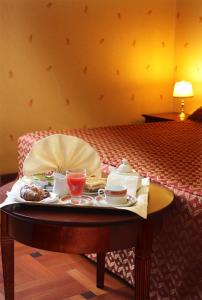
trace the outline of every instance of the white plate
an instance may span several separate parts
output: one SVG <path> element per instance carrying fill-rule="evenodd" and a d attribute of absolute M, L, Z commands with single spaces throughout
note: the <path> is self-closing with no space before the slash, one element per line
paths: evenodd
<path fill-rule="evenodd" d="M 84 191 L 83 194 L 85 195 L 94 196 L 98 195 L 98 191 L 90 192 Z"/>
<path fill-rule="evenodd" d="M 59 200 L 59 199 L 58 195 L 52 192 L 50 192 L 50 197 L 48 197 L 40 201 L 40 203 L 45 203 L 43 204 L 49 203 L 53 203 Z"/>
<path fill-rule="evenodd" d="M 127 195 L 127 202 L 123 204 L 114 204 L 114 205 L 107 202 L 107 200 L 103 197 L 99 196 L 95 197 L 95 205 L 99 206 L 108 207 L 128 207 L 132 206 L 136 204 L 137 200 L 136 198 L 130 195 Z"/>
<path fill-rule="evenodd" d="M 51 192 L 50 195 L 50 197 L 48 197 L 40 201 L 27 201 L 19 196 L 10 192 L 9 192 L 6 194 L 10 197 L 12 197 L 15 202 L 24 203 L 41 203 L 46 204 L 53 203 L 59 200 L 58 196 L 56 194 Z"/>

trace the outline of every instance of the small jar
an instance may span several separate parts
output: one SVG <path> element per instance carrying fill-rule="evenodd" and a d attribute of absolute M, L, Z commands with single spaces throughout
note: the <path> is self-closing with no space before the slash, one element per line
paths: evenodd
<path fill-rule="evenodd" d="M 67 185 L 66 176 L 60 173 L 54 173 L 53 175 L 54 177 L 53 192 L 59 196 L 60 197 L 62 197 L 68 194 L 68 189 Z"/>

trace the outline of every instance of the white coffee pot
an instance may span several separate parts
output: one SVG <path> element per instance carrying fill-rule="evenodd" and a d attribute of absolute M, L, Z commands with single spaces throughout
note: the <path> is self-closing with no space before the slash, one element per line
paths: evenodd
<path fill-rule="evenodd" d="M 127 159 L 122 159 L 121 164 L 115 169 L 111 171 L 107 179 L 107 186 L 110 185 L 121 185 L 126 187 L 127 189 L 128 194 L 131 195 L 135 196 L 137 190 L 141 184 L 141 181 L 142 179 L 138 173 L 134 170 L 133 169 L 128 162 Z"/>

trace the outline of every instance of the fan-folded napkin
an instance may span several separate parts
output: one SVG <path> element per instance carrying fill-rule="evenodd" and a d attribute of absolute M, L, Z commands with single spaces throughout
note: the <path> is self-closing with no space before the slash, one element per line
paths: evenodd
<path fill-rule="evenodd" d="M 73 136 L 66 135 L 60 134 L 55 134 L 44 138 L 34 143 L 33 147 L 28 154 L 23 164 L 23 174 L 28 176 L 40 173 L 45 173 L 53 171 L 63 173 L 68 169 L 77 168 L 86 168 L 88 175 L 94 175 L 100 178 L 101 174 L 101 170 L 100 159 L 99 155 L 93 147 L 92 147 L 86 142 L 80 138 Z"/>

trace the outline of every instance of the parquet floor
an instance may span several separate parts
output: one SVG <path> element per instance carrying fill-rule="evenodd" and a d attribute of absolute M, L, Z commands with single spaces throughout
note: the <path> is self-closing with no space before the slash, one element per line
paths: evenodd
<path fill-rule="evenodd" d="M 82 300 L 86 299 L 97 300 L 130 300 L 134 299 L 134 293 L 133 289 L 123 282 L 107 272 L 105 275 L 105 286 L 104 290 L 96 288 L 96 271 L 95 264 L 91 262 L 86 258 L 80 255 L 66 254 L 45 251 L 31 248 L 16 242 L 15 245 L 15 300 Z M 0 262 L 0 300 L 4 300 L 4 296 L 2 272 L 2 266 Z"/>

